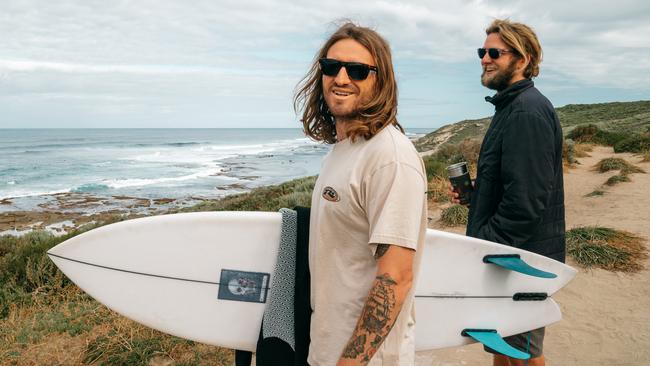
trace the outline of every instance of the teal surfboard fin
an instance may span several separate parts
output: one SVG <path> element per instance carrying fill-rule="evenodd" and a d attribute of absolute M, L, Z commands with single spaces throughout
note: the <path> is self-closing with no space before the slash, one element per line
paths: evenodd
<path fill-rule="evenodd" d="M 461 333 L 461 335 L 472 338 L 495 351 L 512 358 L 526 360 L 531 358 L 530 354 L 519 350 L 506 343 L 496 330 L 492 329 L 464 329 Z"/>
<path fill-rule="evenodd" d="M 483 263 L 491 263 L 504 268 L 524 274 L 536 277 L 545 278 L 557 278 L 556 274 L 538 269 L 531 266 L 521 259 L 519 254 L 512 254 L 510 255 L 488 255 L 483 258 Z"/>

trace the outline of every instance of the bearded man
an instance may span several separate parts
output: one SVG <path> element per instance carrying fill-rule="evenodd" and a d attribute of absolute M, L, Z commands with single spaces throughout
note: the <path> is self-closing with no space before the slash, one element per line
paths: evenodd
<path fill-rule="evenodd" d="M 318 53 L 314 63 L 298 88 L 294 100 L 295 109 L 302 112 L 302 122 L 305 133 L 312 138 L 332 145 L 332 149 L 324 159 L 312 196 L 309 242 L 309 261 L 311 276 L 311 340 L 308 361 L 311 366 L 350 365 L 399 365 L 410 366 L 414 364 L 414 285 L 426 229 L 426 177 L 423 162 L 397 120 L 397 87 L 388 43 L 376 31 L 349 23 L 339 28 L 325 43 Z"/>
<path fill-rule="evenodd" d="M 565 256 L 565 218 L 563 184 L 562 148 L 563 138 L 560 122 L 550 101 L 535 88 L 532 79 L 538 75 L 542 52 L 537 36 L 530 27 L 520 23 L 497 19 L 486 30 L 487 36 L 483 47 L 477 50 L 482 66 L 481 84 L 498 92 L 485 100 L 495 105 L 495 112 L 481 147 L 474 190 L 471 197 L 467 230 L 467 235 L 528 250 L 564 262 Z M 506 342 L 519 349 L 530 353 L 532 358 L 526 362 L 501 355 L 488 348 L 486 350 L 494 354 L 493 366 L 525 365 L 540 366 L 545 364 L 543 352 L 544 327 L 530 332 L 505 338 Z M 458 202 L 458 195 L 454 194 L 454 201 Z"/>

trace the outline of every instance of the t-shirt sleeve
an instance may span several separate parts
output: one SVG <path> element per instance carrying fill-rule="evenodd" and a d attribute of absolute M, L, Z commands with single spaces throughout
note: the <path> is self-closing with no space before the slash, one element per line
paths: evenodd
<path fill-rule="evenodd" d="M 424 202 L 426 198 L 426 181 L 422 169 L 405 163 L 395 162 L 386 165 L 378 169 L 363 181 L 364 193 L 364 204 L 369 224 L 369 244 L 387 244 L 416 249 L 421 228 Z"/>

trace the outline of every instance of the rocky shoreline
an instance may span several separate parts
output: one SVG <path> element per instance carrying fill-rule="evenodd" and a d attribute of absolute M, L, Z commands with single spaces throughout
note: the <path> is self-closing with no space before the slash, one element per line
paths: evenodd
<path fill-rule="evenodd" d="M 207 199 L 198 197 L 191 197 L 186 199 L 162 198 L 147 198 L 124 196 L 116 196 L 102 197 L 87 193 L 61 193 L 37 197 L 41 202 L 36 205 L 37 209 L 29 210 L 22 209 L 15 199 L 9 198 L 0 201 L 0 235 L 12 235 L 19 236 L 35 230 L 45 230 L 55 235 L 63 235 L 84 225 L 105 222 L 117 216 L 139 217 L 166 213 L 170 210 L 198 203 Z"/>

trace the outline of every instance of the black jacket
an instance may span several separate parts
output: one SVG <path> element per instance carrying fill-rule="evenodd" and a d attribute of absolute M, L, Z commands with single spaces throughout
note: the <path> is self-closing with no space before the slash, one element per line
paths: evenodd
<path fill-rule="evenodd" d="M 496 111 L 482 144 L 479 159 L 475 189 L 471 199 L 467 230 L 467 235 L 528 250 L 563 262 L 565 258 L 565 223 L 562 156 L 563 136 L 559 120 L 551 103 L 535 88 L 532 80 L 525 79 L 514 84 L 486 100 L 495 105 Z"/>

